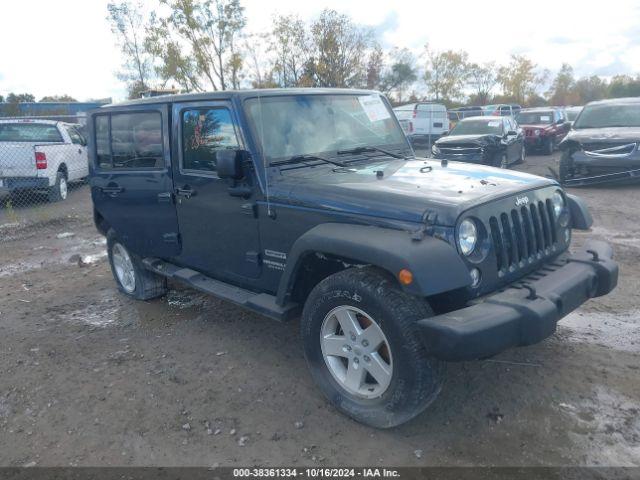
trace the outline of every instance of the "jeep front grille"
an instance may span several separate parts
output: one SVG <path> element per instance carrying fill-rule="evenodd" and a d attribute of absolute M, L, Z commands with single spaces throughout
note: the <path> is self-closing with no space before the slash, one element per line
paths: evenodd
<path fill-rule="evenodd" d="M 557 250 L 558 237 L 555 225 L 551 200 L 547 198 L 546 202 L 541 200 L 489 218 L 489 229 L 495 250 L 498 273 L 501 277 L 508 272 L 513 272 L 552 254 Z"/>

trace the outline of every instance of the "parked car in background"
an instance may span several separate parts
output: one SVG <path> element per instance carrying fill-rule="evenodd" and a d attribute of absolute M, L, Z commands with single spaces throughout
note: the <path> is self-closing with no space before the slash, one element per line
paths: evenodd
<path fill-rule="evenodd" d="M 481 106 L 465 106 L 452 109 L 448 110 L 449 126 L 449 130 L 453 129 L 458 122 L 463 119 L 469 117 L 482 116 L 484 112 Z"/>
<path fill-rule="evenodd" d="M 412 143 L 421 143 L 432 142 L 450 130 L 446 107 L 442 104 L 429 102 L 422 102 L 404 105 L 394 108 L 393 110 L 403 130 Z"/>
<path fill-rule="evenodd" d="M 61 201 L 67 198 L 69 183 L 83 179 L 88 176 L 88 166 L 86 142 L 75 125 L 51 120 L 11 119 L 0 121 L 0 191 L 11 193 L 22 191 L 30 191 L 46 194 L 50 201 Z"/>
<path fill-rule="evenodd" d="M 524 137 L 522 131 L 511 116 L 503 117 L 469 117 L 462 120 L 454 127 L 448 135 L 438 140 L 431 149 L 433 157 L 439 159 L 447 159 L 489 165 L 503 168 L 507 168 L 511 164 L 524 161 L 526 154 L 524 146 Z"/>
<path fill-rule="evenodd" d="M 565 112 L 567 119 L 568 123 L 569 121 L 572 126 L 575 121 L 577 117 L 582 110 L 584 106 L 570 106 L 572 107 L 567 107 L 565 108 Z"/>
<path fill-rule="evenodd" d="M 559 143 L 566 135 L 569 131 L 571 127 L 564 113 L 563 109 L 559 108 L 539 107 L 521 110 L 517 117 L 517 121 L 525 133 L 526 145 L 527 149 L 532 150 L 539 150 L 548 155 L 551 155 Z"/>
<path fill-rule="evenodd" d="M 496 116 L 511 116 L 515 117 L 521 110 L 521 106 L 517 104 L 494 104 L 490 105 L 486 105 L 482 107 L 483 115 Z"/>
<path fill-rule="evenodd" d="M 559 177 L 563 184 L 575 186 L 620 181 L 640 177 L 640 97 L 622 98 L 592 102 L 583 107 L 571 130 L 559 146 L 562 153 L 559 166 Z"/>

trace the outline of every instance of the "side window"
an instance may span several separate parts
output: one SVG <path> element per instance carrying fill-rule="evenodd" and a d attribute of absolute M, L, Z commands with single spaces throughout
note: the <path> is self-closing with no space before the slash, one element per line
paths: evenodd
<path fill-rule="evenodd" d="M 182 168 L 186 170 L 193 170 L 211 172 L 216 171 L 216 152 L 223 149 L 233 149 L 239 146 L 230 111 L 226 108 L 201 108 L 182 111 Z"/>
<path fill-rule="evenodd" d="M 96 158 L 98 167 L 102 169 L 109 169 L 112 167 L 109 140 L 109 115 L 100 115 L 95 117 L 94 123 L 96 146 Z"/>
<path fill-rule="evenodd" d="M 84 145 L 85 143 L 83 138 L 82 137 L 74 127 L 66 127 L 67 132 L 69 135 L 73 144 L 80 145 Z"/>
<path fill-rule="evenodd" d="M 160 112 L 145 112 L 141 113 L 111 114 L 111 145 L 113 168 L 129 168 L 133 169 L 144 168 L 163 168 L 162 123 Z"/>

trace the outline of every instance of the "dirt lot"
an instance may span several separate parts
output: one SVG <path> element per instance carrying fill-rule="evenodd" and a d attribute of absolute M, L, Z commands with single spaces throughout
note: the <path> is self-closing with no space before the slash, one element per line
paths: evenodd
<path fill-rule="evenodd" d="M 508 351 L 491 360 L 450 365 L 447 385 L 431 408 L 408 425 L 382 432 L 359 425 L 334 411 L 311 382 L 299 344 L 297 323 L 279 324 L 174 284 L 166 297 L 142 304 L 118 294 L 104 255 L 104 242 L 92 225 L 87 187 L 73 191 L 65 205 L 37 205 L 11 213 L 27 223 L 17 226 L 4 210 L 0 214 L 0 465 L 391 465 L 640 465 L 640 211 L 640 187 L 596 188 L 578 192 L 589 204 L 596 222 L 592 232 L 575 236 L 578 244 L 590 235 L 612 241 L 621 267 L 620 286 L 611 296 L 592 301 L 562 321 L 557 334 L 539 345 Z M 531 157 L 520 169 L 544 174 L 548 157 Z"/>

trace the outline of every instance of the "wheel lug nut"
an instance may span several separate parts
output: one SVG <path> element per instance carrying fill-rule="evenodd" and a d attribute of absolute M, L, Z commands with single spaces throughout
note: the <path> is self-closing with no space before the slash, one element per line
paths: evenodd
<path fill-rule="evenodd" d="M 347 351 L 351 351 L 352 349 L 352 347 L 351 346 L 347 344 L 346 346 L 345 344 L 345 348 Z"/>
<path fill-rule="evenodd" d="M 352 341 L 355 341 L 356 340 L 356 336 L 353 334 L 351 334 L 351 337 L 350 337 Z"/>
<path fill-rule="evenodd" d="M 360 363 L 359 362 L 359 360 L 357 357 L 353 359 L 353 362 L 356 364 Z"/>
<path fill-rule="evenodd" d="M 370 357 L 366 355 L 363 358 L 365 362 L 369 362 L 370 361 Z"/>
<path fill-rule="evenodd" d="M 367 347 L 369 346 L 369 342 L 365 339 L 363 340 L 362 341 L 362 345 L 363 347 Z"/>

